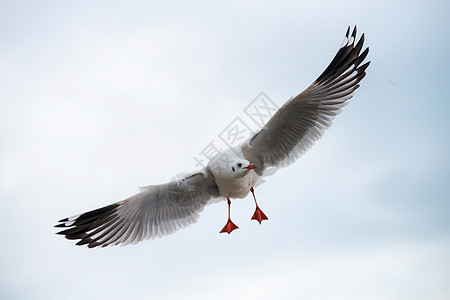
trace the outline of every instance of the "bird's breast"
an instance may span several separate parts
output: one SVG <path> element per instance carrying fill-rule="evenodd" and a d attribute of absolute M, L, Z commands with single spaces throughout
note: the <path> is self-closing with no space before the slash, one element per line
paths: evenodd
<path fill-rule="evenodd" d="M 219 189 L 220 195 L 224 197 L 235 198 L 243 198 L 247 196 L 249 192 L 251 187 L 255 185 L 257 180 L 259 176 L 252 170 L 247 175 L 242 178 L 236 179 L 225 179 L 227 178 L 216 179 L 216 183 Z"/>

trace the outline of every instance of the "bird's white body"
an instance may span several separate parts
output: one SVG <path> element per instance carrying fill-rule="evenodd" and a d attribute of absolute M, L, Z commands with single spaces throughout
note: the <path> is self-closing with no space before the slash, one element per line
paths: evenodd
<path fill-rule="evenodd" d="M 242 151 L 237 147 L 226 150 L 218 154 L 210 160 L 207 167 L 213 175 L 217 186 L 218 187 L 220 196 L 231 198 L 243 198 L 247 196 L 251 187 L 255 186 L 260 176 L 252 169 L 243 169 L 251 163 L 244 159 L 243 158 Z"/>
<path fill-rule="evenodd" d="M 242 178 L 236 179 L 232 179 L 216 177 L 216 183 L 219 189 L 220 196 L 231 198 L 245 198 L 249 192 L 251 187 L 255 186 L 257 181 L 259 177 L 253 170 L 249 170 L 247 175 Z"/>

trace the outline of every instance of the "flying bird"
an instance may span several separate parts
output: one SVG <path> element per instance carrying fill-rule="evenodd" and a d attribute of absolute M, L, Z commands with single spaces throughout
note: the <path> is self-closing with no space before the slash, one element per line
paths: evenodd
<path fill-rule="evenodd" d="M 229 234 L 238 227 L 230 218 L 231 199 L 244 198 L 251 192 L 256 207 L 252 218 L 260 223 L 268 218 L 258 205 L 255 195 L 254 189 L 271 170 L 287 166 L 293 162 L 316 142 L 331 124 L 333 119 L 353 96 L 361 81 L 366 75 L 365 71 L 370 62 L 362 64 L 369 52 L 369 47 L 362 51 L 364 33 L 356 43 L 356 26 L 351 32 L 349 26 L 342 45 L 331 62 L 322 74 L 305 90 L 285 103 L 257 133 L 241 145 L 227 149 L 213 157 L 204 168 L 180 179 L 165 184 L 143 187 L 139 193 L 126 199 L 104 207 L 60 220 L 56 226 L 65 228 L 57 233 L 71 240 L 78 240 L 77 245 L 86 245 L 90 248 L 100 246 L 133 244 L 145 240 L 167 235 L 196 222 L 205 206 L 218 200 L 227 200 L 228 216 L 225 226 L 220 232 Z"/>

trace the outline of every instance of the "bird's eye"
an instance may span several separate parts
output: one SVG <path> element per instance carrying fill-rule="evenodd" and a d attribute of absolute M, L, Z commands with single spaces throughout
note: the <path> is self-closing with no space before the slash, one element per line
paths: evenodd
<path fill-rule="evenodd" d="M 242 163 L 238 163 L 237 165 L 240 169 L 242 167 Z"/>
<path fill-rule="evenodd" d="M 235 172 L 235 168 L 233 167 L 232 166 L 232 171 Z"/>

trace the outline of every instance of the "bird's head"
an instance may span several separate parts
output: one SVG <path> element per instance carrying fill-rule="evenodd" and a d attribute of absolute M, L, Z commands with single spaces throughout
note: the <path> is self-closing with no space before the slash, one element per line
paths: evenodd
<path fill-rule="evenodd" d="M 240 160 L 237 160 L 229 166 L 230 177 L 233 178 L 241 178 L 248 174 L 249 171 L 255 169 L 256 165 L 252 163 L 251 164 L 248 160 L 242 159 L 238 159 Z"/>

